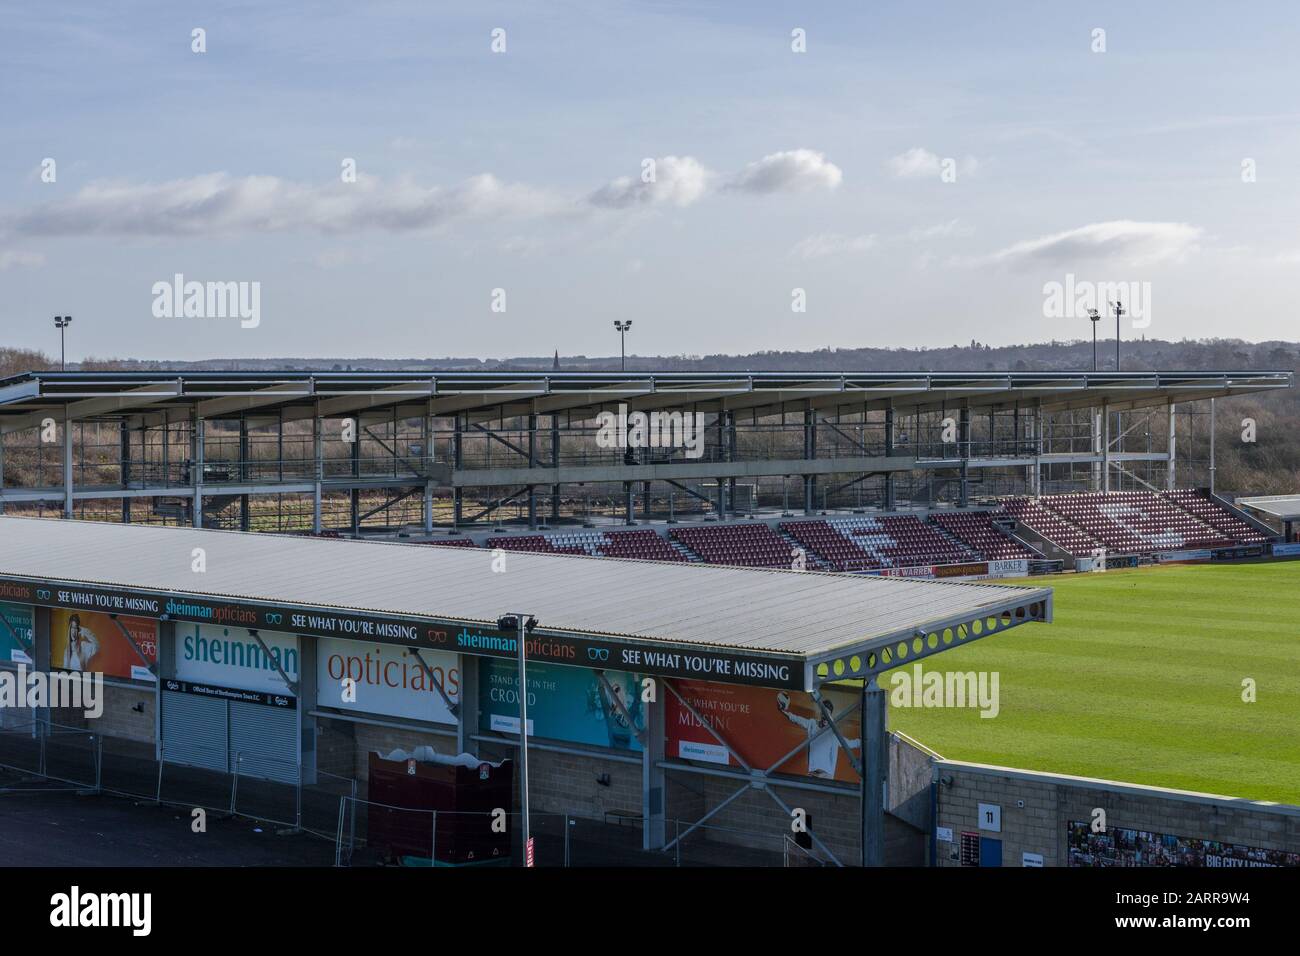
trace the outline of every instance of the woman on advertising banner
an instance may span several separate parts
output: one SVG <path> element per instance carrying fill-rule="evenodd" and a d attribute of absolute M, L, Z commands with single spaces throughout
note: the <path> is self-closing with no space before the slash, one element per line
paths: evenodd
<path fill-rule="evenodd" d="M 100 644 L 93 632 L 81 626 L 79 615 L 73 613 L 68 621 L 68 641 L 64 652 L 63 669 L 83 672 L 98 652 Z"/>

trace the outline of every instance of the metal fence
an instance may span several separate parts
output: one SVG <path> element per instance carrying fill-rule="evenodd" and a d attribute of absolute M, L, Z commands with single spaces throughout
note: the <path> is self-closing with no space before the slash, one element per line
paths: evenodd
<path fill-rule="evenodd" d="M 730 866 L 771 867 L 812 867 L 834 865 L 821 854 L 786 835 L 668 820 L 666 850 L 643 850 L 640 819 L 619 816 L 602 820 L 568 813 L 533 812 L 529 820 L 536 867 L 697 867 Z M 345 795 L 339 799 L 335 839 L 335 865 L 341 867 L 384 864 L 418 866 L 521 865 L 521 815 L 515 812 L 467 812 L 404 808 Z"/>
<path fill-rule="evenodd" d="M 184 763 L 158 756 L 152 743 L 113 737 L 43 720 L 33 720 L 0 726 L 0 767 L 82 790 L 254 820 L 334 840 L 336 867 L 386 863 L 417 866 L 521 865 L 521 814 L 504 808 L 497 812 L 439 811 L 392 806 L 358 797 L 358 781 L 318 770 L 315 782 L 304 782 L 298 765 L 267 766 L 275 760 L 264 755 L 209 751 L 189 742 Z M 643 850 L 640 818 L 611 813 L 602 819 L 562 812 L 534 812 L 529 816 L 535 867 L 675 866 L 680 867 L 739 866 L 773 867 L 829 865 L 819 853 L 776 831 L 767 833 L 668 819 L 666 850 Z"/>
<path fill-rule="evenodd" d="M 156 755 L 154 745 L 100 734 L 43 720 L 33 720 L 0 728 L 0 767 L 94 791 L 257 820 L 334 839 L 339 797 L 356 797 L 357 781 L 318 770 L 315 782 L 303 782 L 301 767 L 263 755 L 206 751 L 200 744 L 188 743 L 185 763 Z"/>

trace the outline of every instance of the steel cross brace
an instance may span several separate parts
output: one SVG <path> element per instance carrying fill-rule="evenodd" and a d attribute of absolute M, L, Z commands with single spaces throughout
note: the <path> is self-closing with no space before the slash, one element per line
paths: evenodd
<path fill-rule="evenodd" d="M 118 628 L 149 671 L 157 677 L 157 661 L 150 662 L 130 633 L 120 621 L 117 614 L 110 614 L 109 617 Z"/>
<path fill-rule="evenodd" d="M 290 679 L 282 667 L 279 661 L 271 652 L 268 646 L 262 638 L 258 630 L 254 629 L 248 629 L 248 633 L 257 641 L 281 677 L 286 683 L 287 687 L 296 695 L 298 694 L 298 683 Z"/>
<path fill-rule="evenodd" d="M 752 768 L 694 707 L 679 694 L 670 681 L 664 679 L 664 684 L 677 699 L 699 723 L 705 729 L 725 748 L 729 756 L 736 760 L 751 777 L 736 791 L 664 846 L 662 850 L 667 851 L 748 790 L 757 789 L 765 791 L 788 816 L 792 815 L 791 808 L 775 794 L 771 787 L 780 785 L 780 781 L 772 778 L 770 774 L 794 756 L 811 745 L 814 740 L 829 729 L 834 729 L 843 746 L 843 739 L 835 725 L 838 720 L 846 719 L 860 707 L 860 702 L 847 710 L 836 719 L 830 722 L 831 726 L 810 737 L 767 769 L 759 770 Z M 838 866 L 844 866 L 833 853 L 812 830 L 807 829 L 808 837 Z M 824 705 L 818 696 L 817 702 L 825 713 Z M 861 776 L 861 771 L 855 763 L 855 769 Z"/>

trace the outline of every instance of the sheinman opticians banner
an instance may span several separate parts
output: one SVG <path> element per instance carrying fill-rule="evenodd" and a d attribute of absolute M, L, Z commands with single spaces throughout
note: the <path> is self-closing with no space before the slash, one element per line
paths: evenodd
<path fill-rule="evenodd" d="M 666 751 L 669 756 L 713 763 L 739 765 L 706 726 L 711 726 L 723 740 L 753 768 L 851 782 L 860 782 L 837 737 L 809 694 L 703 682 L 677 681 L 672 684 L 690 706 L 689 710 L 673 693 L 664 690 Z M 860 698 L 857 692 L 825 688 L 821 694 L 831 705 L 832 717 L 847 712 Z M 836 723 L 841 734 L 856 753 L 860 748 L 860 713 L 856 713 Z M 777 768 L 773 764 L 811 738 L 811 744 Z"/>
<path fill-rule="evenodd" d="M 299 651 L 296 635 L 259 630 L 262 644 L 245 628 L 197 624 L 178 624 L 176 630 L 175 677 L 197 687 L 199 693 L 206 687 L 235 689 L 271 695 L 294 696 L 281 674 L 282 669 L 295 684 L 299 675 Z"/>
<path fill-rule="evenodd" d="M 639 675 L 616 671 L 604 671 L 607 688 L 596 671 L 590 669 L 529 663 L 527 667 L 529 736 L 631 751 L 642 750 L 636 734 L 644 731 L 645 714 L 641 701 L 641 680 Z M 510 661 L 488 660 L 480 667 L 480 711 L 490 730 L 514 734 L 519 733 L 519 695 L 517 665 Z M 632 718 L 631 725 L 622 710 Z"/>
<path fill-rule="evenodd" d="M 34 645 L 33 609 L 29 606 L 0 602 L 0 615 L 9 626 L 0 626 L 0 662 L 33 664 L 30 653 Z M 19 640 L 15 642 L 15 633 Z"/>
<path fill-rule="evenodd" d="M 120 615 L 115 620 L 106 613 L 53 609 L 51 613 L 51 667 L 72 671 L 99 672 L 108 676 L 152 682 L 155 678 L 149 667 L 157 662 L 158 623 L 154 620 Z M 122 627 L 132 636 L 130 641 L 122 632 Z"/>
<path fill-rule="evenodd" d="M 319 705 L 336 708 L 454 725 L 457 721 L 434 682 L 438 681 L 452 704 L 460 701 L 460 675 L 457 656 L 451 653 L 326 638 L 319 638 L 317 648 L 317 692 Z"/>

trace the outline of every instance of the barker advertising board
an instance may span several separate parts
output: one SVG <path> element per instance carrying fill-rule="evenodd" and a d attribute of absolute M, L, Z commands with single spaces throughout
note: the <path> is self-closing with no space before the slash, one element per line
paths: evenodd
<path fill-rule="evenodd" d="M 317 647 L 317 695 L 321 706 L 453 725 L 457 722 L 442 693 L 454 704 L 460 701 L 460 676 L 457 655 L 445 652 L 325 638 L 320 638 Z"/>
<path fill-rule="evenodd" d="M 115 619 L 106 614 L 90 611 L 73 611 L 58 609 L 51 611 L 50 658 L 52 667 L 66 670 L 102 673 L 106 676 L 145 681 L 155 680 L 151 667 L 156 666 L 157 656 L 158 624 L 153 620 L 122 615 Z"/>
<path fill-rule="evenodd" d="M 859 782 L 841 743 L 809 694 L 692 681 L 678 681 L 673 684 L 689 708 L 669 691 L 662 695 L 666 705 L 666 748 L 669 756 L 713 763 L 739 765 L 707 727 L 711 728 L 754 769 L 853 782 Z M 845 713 L 859 701 L 860 692 L 825 688 L 822 696 L 831 706 L 832 717 Z M 861 715 L 857 712 L 836 723 L 841 735 L 854 751 L 860 750 Z M 810 739 L 811 743 L 777 768 L 776 762 Z"/>
<path fill-rule="evenodd" d="M 34 633 L 32 607 L 6 603 L 0 603 L 0 615 L 5 623 L 0 624 L 0 663 L 22 663 L 31 665 L 33 661 L 31 655 L 34 644 Z"/>
<path fill-rule="evenodd" d="M 637 674 L 605 670 L 603 682 L 598 672 L 591 669 L 528 663 L 527 668 L 529 735 L 538 737 L 632 751 L 642 749 L 637 735 L 644 730 L 644 711 L 641 701 L 641 678 Z M 511 662 L 490 660 L 480 670 L 480 710 L 492 731 L 514 734 L 519 733 L 519 699 L 517 666 Z"/>

